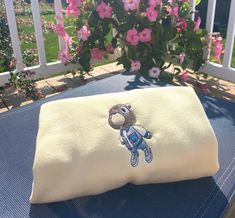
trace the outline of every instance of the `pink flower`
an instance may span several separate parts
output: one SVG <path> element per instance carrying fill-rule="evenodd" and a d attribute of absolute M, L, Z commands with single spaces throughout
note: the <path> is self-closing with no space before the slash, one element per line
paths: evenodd
<path fill-rule="evenodd" d="M 84 0 L 66 0 L 67 3 L 75 5 L 79 7 L 82 3 Z"/>
<path fill-rule="evenodd" d="M 177 22 L 177 26 L 183 27 L 182 28 L 182 29 L 187 30 L 188 25 L 187 24 L 186 20 L 182 19 L 181 19 Z"/>
<path fill-rule="evenodd" d="M 201 19 L 199 15 L 197 19 L 197 20 L 194 24 L 194 30 L 195 32 L 199 30 L 201 22 Z"/>
<path fill-rule="evenodd" d="M 155 22 L 158 16 L 158 12 L 156 10 L 155 11 L 153 7 L 149 7 L 148 9 L 147 7 L 146 14 L 147 16 L 149 21 L 151 22 Z"/>
<path fill-rule="evenodd" d="M 77 45 L 76 48 L 76 52 L 79 54 L 81 52 L 82 46 L 81 45 Z"/>
<path fill-rule="evenodd" d="M 130 72 L 136 72 L 136 71 L 140 70 L 141 66 L 141 64 L 139 60 L 132 60 L 131 63 L 131 67 Z"/>
<path fill-rule="evenodd" d="M 72 43 L 72 39 L 66 32 L 64 27 L 60 24 L 56 24 L 55 26 L 55 30 L 59 36 L 63 38 L 67 45 L 68 46 L 70 46 Z"/>
<path fill-rule="evenodd" d="M 184 72 L 180 75 L 180 79 L 185 82 L 189 80 L 189 75 L 187 71 L 182 71 Z"/>
<path fill-rule="evenodd" d="M 105 51 L 98 48 L 92 48 L 91 51 L 91 58 L 97 60 L 102 60 L 103 56 L 104 58 L 105 52 Z"/>
<path fill-rule="evenodd" d="M 112 16 L 112 12 L 113 8 L 109 6 L 104 2 L 102 0 L 101 4 L 96 8 L 98 9 L 96 9 L 99 14 L 99 17 L 102 19 L 106 18 L 110 18 Z"/>
<path fill-rule="evenodd" d="M 64 64 L 69 60 L 70 56 L 69 52 L 66 48 L 65 50 L 62 50 L 59 52 L 58 59 L 62 61 L 63 65 Z"/>
<path fill-rule="evenodd" d="M 63 21 L 63 18 L 61 16 L 57 15 L 56 17 L 55 15 L 55 19 L 59 21 Z"/>
<path fill-rule="evenodd" d="M 63 26 L 60 24 L 56 24 L 55 26 L 55 30 L 59 36 L 64 37 L 66 33 L 65 30 L 64 26 Z"/>
<path fill-rule="evenodd" d="M 149 0 L 148 2 L 149 6 L 155 8 L 156 6 L 161 4 L 161 0 Z"/>
<path fill-rule="evenodd" d="M 76 17 L 78 17 L 80 13 L 80 12 L 77 5 L 70 3 L 67 7 L 65 11 L 66 15 L 69 16 L 67 15 L 72 15 Z"/>
<path fill-rule="evenodd" d="M 197 85 L 201 90 L 204 94 L 209 94 L 211 92 L 210 89 L 209 85 L 207 84 L 199 83 L 198 81 Z"/>
<path fill-rule="evenodd" d="M 90 36 L 91 32 L 87 26 L 83 25 L 80 30 L 77 31 L 77 37 L 83 41 L 84 41 L 88 40 L 89 36 Z"/>
<path fill-rule="evenodd" d="M 124 2 L 124 7 L 125 11 L 127 11 L 131 10 L 132 11 L 138 9 L 140 1 L 141 0 L 122 0 L 123 4 Z"/>
<path fill-rule="evenodd" d="M 176 27 L 177 33 L 181 33 L 182 31 L 182 29 L 178 27 L 177 29 Z"/>
<path fill-rule="evenodd" d="M 113 46 L 111 45 L 113 44 L 109 44 L 107 47 L 107 49 L 106 49 L 108 53 L 114 53 L 114 49 L 115 50 Z"/>
<path fill-rule="evenodd" d="M 137 30 L 134 28 L 129 30 L 128 31 L 126 37 L 127 42 L 134 46 L 138 45 L 139 41 L 139 38 Z"/>
<path fill-rule="evenodd" d="M 184 62 L 185 56 L 186 56 L 184 52 L 182 52 L 179 56 L 179 60 L 181 64 Z"/>
<path fill-rule="evenodd" d="M 146 28 L 141 32 L 139 34 L 139 38 L 141 42 L 145 42 L 146 43 L 151 41 L 152 37 L 151 38 L 152 30 L 148 28 Z"/>
<path fill-rule="evenodd" d="M 219 63 L 221 62 L 220 58 L 223 50 L 223 44 L 221 43 L 222 39 L 222 37 L 217 37 L 219 38 L 215 39 L 213 43 L 215 44 L 214 52 L 215 54 L 215 58 Z"/>
<path fill-rule="evenodd" d="M 153 78 L 157 78 L 158 79 L 160 75 L 161 71 L 160 69 L 156 67 L 152 67 L 149 71 L 149 77 Z"/>
<path fill-rule="evenodd" d="M 173 16 L 177 18 L 178 20 L 178 15 L 179 7 L 177 6 L 173 7 L 169 6 L 167 7 L 167 11 L 171 17 L 172 16 Z"/>
<path fill-rule="evenodd" d="M 65 11 L 65 12 L 67 16 L 71 14 L 75 16 L 75 17 L 79 16 L 80 13 L 79 8 L 81 5 L 83 1 L 84 0 L 67 0 L 66 3 L 67 1 L 68 5 Z"/>
<path fill-rule="evenodd" d="M 72 38 L 66 33 L 64 37 L 63 38 L 67 46 L 71 46 L 72 44 Z"/>

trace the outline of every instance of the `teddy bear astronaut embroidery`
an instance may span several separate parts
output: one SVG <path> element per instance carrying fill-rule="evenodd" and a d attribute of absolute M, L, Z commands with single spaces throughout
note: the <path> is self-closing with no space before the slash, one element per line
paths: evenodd
<path fill-rule="evenodd" d="M 131 153 L 131 157 L 130 162 L 133 167 L 137 166 L 139 161 L 139 150 L 142 150 L 144 153 L 146 162 L 149 163 L 152 161 L 153 157 L 151 149 L 147 144 L 144 139 L 144 138 L 149 139 L 153 136 L 152 135 L 150 131 L 145 130 L 145 128 L 136 124 L 136 116 L 130 105 L 120 104 L 118 104 L 114 106 L 109 110 L 109 116 L 108 120 L 109 124 L 113 129 L 120 130 L 120 141 Z"/>

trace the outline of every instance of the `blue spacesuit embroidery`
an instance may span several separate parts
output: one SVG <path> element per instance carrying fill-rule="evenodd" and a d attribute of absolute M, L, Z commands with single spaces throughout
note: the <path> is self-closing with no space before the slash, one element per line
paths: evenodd
<path fill-rule="evenodd" d="M 129 150 L 131 154 L 131 158 L 130 162 L 133 167 L 137 166 L 139 161 L 139 151 L 143 151 L 145 156 L 145 160 L 148 164 L 152 161 L 153 157 L 151 149 L 147 144 L 144 139 L 144 138 L 149 139 L 153 136 L 152 135 L 151 133 L 141 126 L 137 125 L 135 125 L 136 121 L 136 117 L 130 105 L 119 104 L 112 107 L 109 112 L 109 125 L 115 129 L 119 129 L 120 131 L 120 140 L 123 145 Z"/>

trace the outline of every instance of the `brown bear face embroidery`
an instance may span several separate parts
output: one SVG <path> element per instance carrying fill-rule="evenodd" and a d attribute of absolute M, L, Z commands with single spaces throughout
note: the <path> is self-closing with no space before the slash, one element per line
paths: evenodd
<path fill-rule="evenodd" d="M 120 129 L 121 127 L 126 128 L 135 124 L 136 122 L 136 117 L 130 105 L 120 104 L 118 104 L 114 106 L 109 110 L 109 117 L 108 121 L 110 126 L 115 129 Z"/>
<path fill-rule="evenodd" d="M 146 143 L 143 138 L 149 139 L 153 136 L 152 135 L 150 131 L 145 130 L 145 128 L 136 124 L 136 116 L 134 112 L 129 104 L 117 104 L 112 107 L 109 111 L 109 115 L 108 122 L 109 124 L 113 129 L 120 130 L 120 140 L 122 144 L 126 146 L 126 147 L 131 153 L 131 158 L 130 162 L 133 167 L 137 166 L 139 159 L 139 154 L 138 150 L 142 150 L 144 153 L 146 162 L 149 163 L 152 161 L 153 157 L 151 149 Z"/>

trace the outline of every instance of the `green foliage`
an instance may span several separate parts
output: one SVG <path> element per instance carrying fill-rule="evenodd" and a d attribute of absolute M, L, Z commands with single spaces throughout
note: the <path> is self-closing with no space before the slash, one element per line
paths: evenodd
<path fill-rule="evenodd" d="M 37 100 L 39 97 L 39 95 L 36 88 L 36 84 L 34 79 L 32 79 L 32 77 L 35 73 L 35 72 L 27 70 L 28 71 L 16 72 L 11 72 L 10 74 L 9 85 L 13 87 L 19 91 L 20 92 L 24 94 L 28 97 L 32 98 L 33 100 Z"/>
<path fill-rule="evenodd" d="M 12 59 L 12 54 L 11 41 L 9 33 L 9 30 L 6 17 L 5 16 L 1 16 L 0 19 L 0 72 L 2 72 L 10 70 L 10 63 Z"/>
<path fill-rule="evenodd" d="M 117 60 L 119 64 L 123 64 L 126 70 L 130 70 L 132 60 L 139 60 L 141 63 L 140 73 L 146 75 L 153 66 L 159 68 L 162 72 L 167 68 L 165 63 L 170 61 L 170 65 L 174 64 L 176 75 L 179 74 L 178 65 L 183 69 L 190 68 L 196 73 L 204 63 L 203 54 L 204 49 L 207 45 L 206 38 L 208 33 L 204 30 L 194 31 L 195 22 L 191 20 L 191 6 L 189 2 L 175 1 L 179 7 L 179 17 L 170 16 L 166 9 L 170 6 L 168 1 L 162 1 L 161 6 L 156 6 L 155 10 L 158 10 L 158 19 L 154 22 L 150 22 L 147 17 L 143 15 L 148 6 L 148 0 L 141 1 L 138 10 L 130 11 L 124 11 L 123 1 L 107 0 L 103 1 L 113 9 L 113 16 L 110 18 L 101 19 L 96 8 L 102 1 L 94 1 L 95 5 L 90 1 L 84 1 L 80 8 L 81 14 L 75 23 L 74 16 L 71 20 L 76 24 L 75 29 L 78 30 L 84 25 L 88 26 L 91 33 L 90 37 L 85 42 L 78 40 L 75 35 L 73 44 L 70 48 L 70 52 L 74 60 L 79 62 L 82 68 L 82 72 L 89 72 L 91 69 L 91 48 L 98 48 L 105 51 L 110 42 L 114 48 L 121 47 L 122 51 L 122 55 Z M 134 28 L 139 32 L 146 28 L 152 29 L 152 40 L 148 43 L 139 42 L 137 46 L 130 45 L 126 40 L 127 31 Z M 171 80 L 173 75 L 161 75 L 161 78 Z M 181 64 L 178 57 L 184 52 L 185 58 Z M 78 55 L 76 52 L 76 46 L 82 47 Z M 180 23 L 181 21 L 185 22 L 187 27 L 183 28 Z M 114 30 L 115 34 L 112 38 L 108 37 Z M 197 5 L 201 2 L 197 0 Z M 69 25 L 74 27 L 73 24 Z M 107 57 L 108 53 L 104 56 Z"/>
<path fill-rule="evenodd" d="M 196 6 L 200 4 L 201 2 L 201 0 L 196 0 Z"/>

